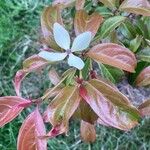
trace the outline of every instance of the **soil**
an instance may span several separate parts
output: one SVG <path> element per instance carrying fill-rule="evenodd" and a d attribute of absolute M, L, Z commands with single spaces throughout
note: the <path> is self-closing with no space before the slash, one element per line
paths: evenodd
<path fill-rule="evenodd" d="M 149 88 L 143 87 L 137 87 L 139 88 L 131 86 L 128 82 L 127 79 L 125 79 L 123 80 L 118 84 L 117 85 L 117 86 L 121 93 L 125 94 L 133 104 L 133 105 L 138 106 L 145 101 L 150 98 L 150 86 Z"/>

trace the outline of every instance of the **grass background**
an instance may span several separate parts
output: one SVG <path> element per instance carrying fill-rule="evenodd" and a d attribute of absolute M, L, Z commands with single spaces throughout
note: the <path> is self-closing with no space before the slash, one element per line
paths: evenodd
<path fill-rule="evenodd" d="M 1 0 L 0 3 L 0 96 L 11 95 L 15 95 L 13 87 L 13 78 L 17 70 L 22 67 L 22 61 L 27 57 L 34 53 L 38 53 L 39 46 L 37 41 L 39 40 L 40 26 L 40 15 L 43 7 L 51 3 L 51 0 Z M 70 121 L 70 129 L 69 134 L 67 137 L 63 135 L 48 141 L 48 150 L 101 150 L 150 150 L 150 119 L 146 118 L 140 122 L 140 125 L 136 127 L 136 128 L 129 132 L 123 132 L 116 129 L 107 128 L 102 126 L 97 125 L 97 138 L 96 142 L 92 144 L 84 143 L 81 141 L 79 131 L 79 122 Z M 18 132 L 21 125 L 24 119 L 31 110 L 28 109 L 22 113 L 14 120 L 8 124 L 4 127 L 0 129 L 0 150 L 16 150 L 16 145 Z M 38 77 L 42 80 L 37 80 L 34 74 L 30 76 L 34 79 L 34 86 L 29 84 L 23 90 L 26 97 L 31 97 L 34 92 L 35 96 L 39 91 L 37 88 L 36 84 L 40 85 L 40 89 L 45 89 L 48 85 L 44 83 L 42 79 L 46 77 Z M 26 80 L 30 83 L 31 79 Z"/>

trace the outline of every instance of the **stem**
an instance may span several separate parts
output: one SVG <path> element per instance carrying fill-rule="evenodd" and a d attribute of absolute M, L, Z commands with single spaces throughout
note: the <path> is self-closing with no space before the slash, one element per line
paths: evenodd
<path fill-rule="evenodd" d="M 92 61 L 90 58 L 90 70 L 93 70 Z"/>
<path fill-rule="evenodd" d="M 82 79 L 83 78 L 81 69 L 79 72 L 79 78 Z"/>

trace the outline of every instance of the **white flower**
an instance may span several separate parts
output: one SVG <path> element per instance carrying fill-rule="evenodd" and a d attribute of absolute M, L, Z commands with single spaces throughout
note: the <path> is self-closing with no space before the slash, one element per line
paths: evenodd
<path fill-rule="evenodd" d="M 92 35 L 91 32 L 85 32 L 77 36 L 74 40 L 72 45 L 71 47 L 71 42 L 69 34 L 64 27 L 57 23 L 55 23 L 53 27 L 53 30 L 54 38 L 57 44 L 67 52 L 62 53 L 58 53 L 43 51 L 39 53 L 39 56 L 47 60 L 52 62 L 56 61 L 60 61 L 64 59 L 68 56 L 68 63 L 69 65 L 74 67 L 80 70 L 84 67 L 84 63 L 81 58 L 78 57 L 73 54 L 73 52 L 82 51 L 89 47 L 89 45 L 92 39 Z"/>

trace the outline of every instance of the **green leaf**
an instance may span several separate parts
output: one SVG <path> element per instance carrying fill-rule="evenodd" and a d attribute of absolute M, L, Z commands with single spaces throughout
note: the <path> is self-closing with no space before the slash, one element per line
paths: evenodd
<path fill-rule="evenodd" d="M 136 33 L 137 34 L 133 24 L 127 19 L 126 20 L 123 24 L 122 22 L 122 24 L 119 28 L 121 33 L 127 38 L 130 39 L 132 39 L 136 37 Z"/>
<path fill-rule="evenodd" d="M 150 48 L 146 48 L 142 50 L 138 53 L 138 57 L 141 61 L 150 62 Z"/>
<path fill-rule="evenodd" d="M 75 69 L 67 78 L 66 81 L 66 86 L 71 85 L 74 83 L 74 79 L 73 81 L 76 71 Z"/>
<path fill-rule="evenodd" d="M 89 57 L 85 62 L 85 65 L 83 69 L 82 70 L 82 74 L 84 80 L 85 78 L 85 81 L 88 77 L 88 75 L 90 68 L 91 61 Z"/>
<path fill-rule="evenodd" d="M 100 63 L 98 63 L 101 73 L 102 77 L 112 82 L 113 83 L 117 83 L 121 78 L 124 74 L 125 73 L 121 70 L 111 66 L 102 64 Z"/>
<path fill-rule="evenodd" d="M 101 2 L 106 6 L 111 8 L 115 8 L 116 0 L 98 0 Z"/>
<path fill-rule="evenodd" d="M 101 14 L 99 15 L 103 15 L 101 16 L 106 17 L 113 16 L 113 14 L 108 8 L 100 6 L 101 7 L 96 7 L 95 11 L 99 13 Z"/>
<path fill-rule="evenodd" d="M 107 37 L 114 29 L 115 31 L 115 27 L 116 28 L 122 23 L 125 21 L 126 17 L 120 16 L 114 16 L 116 17 L 107 18 L 109 19 L 105 20 L 106 21 L 102 24 L 99 35 L 96 37 L 96 41 L 98 39 L 102 39 Z"/>
<path fill-rule="evenodd" d="M 99 64 L 98 62 L 99 68 L 101 72 L 102 77 L 114 83 L 115 83 L 115 80 L 109 71 L 105 66 L 106 65 L 104 65 L 100 63 Z"/>
<path fill-rule="evenodd" d="M 134 52 L 136 52 L 140 46 L 143 38 L 142 36 L 137 35 L 135 39 L 131 40 L 130 45 L 130 49 Z"/>

